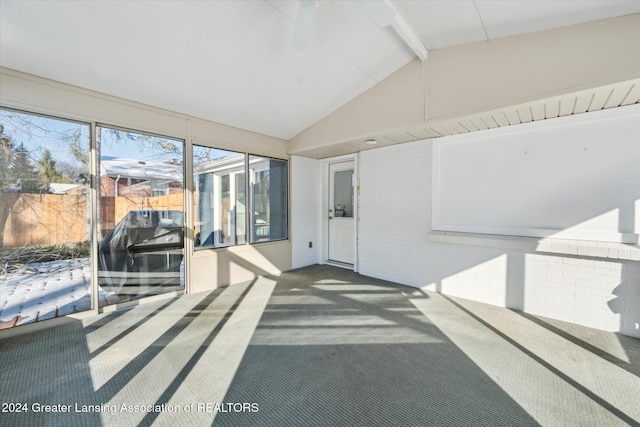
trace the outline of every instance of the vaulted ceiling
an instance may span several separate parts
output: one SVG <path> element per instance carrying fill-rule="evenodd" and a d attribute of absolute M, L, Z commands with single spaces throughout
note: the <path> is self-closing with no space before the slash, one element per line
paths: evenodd
<path fill-rule="evenodd" d="M 381 28 L 352 1 L 317 1 L 311 24 L 312 37 L 307 48 L 299 51 L 292 48 L 300 1 L 24 1 L 0 0 L 0 66 L 255 132 L 288 140 L 378 83 L 414 59 L 415 53 L 390 26 Z M 410 1 L 389 1 L 426 49 L 435 49 L 631 14 L 640 13 L 640 0 L 587 0 L 583 1 L 503 0 Z"/>

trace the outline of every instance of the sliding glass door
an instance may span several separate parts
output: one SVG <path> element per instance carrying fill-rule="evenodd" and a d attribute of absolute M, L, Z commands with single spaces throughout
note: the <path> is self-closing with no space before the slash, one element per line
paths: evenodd
<path fill-rule="evenodd" d="M 98 126 L 97 136 L 100 155 L 99 166 L 99 222 L 98 269 L 99 285 L 109 294 L 108 303 L 121 303 L 145 297 L 184 289 L 184 215 L 183 142 L 167 138 Z"/>
<path fill-rule="evenodd" d="M 90 125 L 4 109 L 0 109 L 0 330 L 63 316 L 92 309 L 92 292 L 90 254 L 91 217 L 90 200 Z M 106 293 L 99 289 L 99 304 L 106 303 Z"/>

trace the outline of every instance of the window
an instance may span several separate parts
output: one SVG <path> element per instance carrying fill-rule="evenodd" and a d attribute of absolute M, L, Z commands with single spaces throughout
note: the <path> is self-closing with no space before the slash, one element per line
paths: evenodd
<path fill-rule="evenodd" d="M 184 141 L 98 125 L 92 134 L 91 125 L 0 108 L 0 329 L 11 327 L 184 289 L 184 200 Z M 193 146 L 193 172 L 195 248 L 215 248 L 288 239 L 288 162 L 283 160 L 200 146 Z"/>
<path fill-rule="evenodd" d="M 194 146 L 194 176 L 195 198 L 197 202 L 197 208 L 194 212 L 194 221 L 196 229 L 195 247 L 221 247 L 242 244 L 246 243 L 246 199 L 245 154 L 199 146 Z"/>
<path fill-rule="evenodd" d="M 249 166 L 251 179 L 250 188 L 251 213 L 250 217 L 251 243 L 286 239 L 288 235 L 288 219 L 287 215 L 288 197 L 288 174 L 287 161 L 255 156 L 249 156 Z"/>
<path fill-rule="evenodd" d="M 224 247 L 242 244 L 287 239 L 287 190 L 288 182 L 287 161 L 274 159 L 200 146 L 194 146 L 194 192 L 197 205 L 194 214 L 196 248 L 213 247 Z M 249 178 L 247 182 L 247 171 Z"/>
<path fill-rule="evenodd" d="M 90 125 L 7 110 L 0 108 L 0 328 L 14 327 L 92 309 L 91 302 L 92 287 L 91 280 L 90 255 L 89 163 Z M 99 301 L 103 302 L 107 293 L 101 289 Z"/>
<path fill-rule="evenodd" d="M 99 269 L 99 285 L 112 295 L 108 303 L 126 302 L 148 296 L 184 289 L 183 260 L 184 224 L 183 141 L 98 126 L 97 137 L 100 155 L 99 198 L 101 239 L 98 250 Z"/>

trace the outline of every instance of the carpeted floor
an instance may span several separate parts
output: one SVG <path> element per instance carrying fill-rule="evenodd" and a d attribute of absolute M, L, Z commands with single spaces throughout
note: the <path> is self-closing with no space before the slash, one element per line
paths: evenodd
<path fill-rule="evenodd" d="M 2 404 L 0 426 L 70 425 L 363 426 L 591 426 L 640 425 L 640 340 L 507 310 L 364 277 L 347 270 L 326 266 L 314 266 L 210 292 L 156 302 L 0 341 L 0 393 Z"/>

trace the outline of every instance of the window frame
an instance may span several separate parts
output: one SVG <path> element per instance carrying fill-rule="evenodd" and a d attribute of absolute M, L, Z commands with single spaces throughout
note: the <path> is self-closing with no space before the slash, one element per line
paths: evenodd
<path fill-rule="evenodd" d="M 102 151 L 101 131 L 106 130 L 128 133 L 170 141 L 180 147 L 182 210 L 182 248 L 182 265 L 186 267 L 188 250 L 187 238 L 188 226 L 187 217 L 190 213 L 187 201 L 188 186 L 187 165 L 188 142 L 185 138 L 160 134 L 158 133 L 107 124 L 103 122 L 92 122 L 92 156 L 95 163 L 95 170 L 91 170 L 95 183 L 95 197 L 96 202 L 94 207 L 97 211 L 93 225 L 95 236 L 95 243 L 92 249 L 95 253 L 95 267 L 91 267 L 95 272 L 96 287 L 100 286 L 101 275 L 99 269 L 100 262 L 99 258 L 100 252 L 99 246 L 103 240 L 103 220 L 100 216 L 101 208 L 100 204 L 101 194 L 101 181 Z M 172 179 L 142 178 L 127 177 L 129 188 L 142 184 L 149 187 L 149 195 L 140 197 L 150 199 L 157 196 L 169 196 L 172 188 L 171 183 L 176 181 Z M 145 295 L 144 291 L 140 296 L 127 301 L 114 303 L 118 306 L 136 305 L 140 299 L 145 299 L 163 296 L 182 295 L 186 292 L 188 285 L 187 272 L 180 267 L 180 284 L 178 288 L 155 294 Z M 155 194 L 154 187 L 157 181 L 166 182 L 166 194 Z M 150 210 L 161 211 L 170 209 L 159 207 L 149 207 Z M 153 272 L 130 273 L 133 274 L 153 274 Z M 146 159 L 142 163 L 146 166 Z M 107 304 L 106 307 L 114 304 Z"/>
<path fill-rule="evenodd" d="M 60 115 L 40 112 L 36 110 L 28 110 L 0 104 L 0 110 L 11 112 L 18 114 L 38 117 L 43 119 L 64 122 L 87 127 L 88 146 L 86 170 L 88 177 L 86 183 L 88 192 L 85 196 L 87 205 L 86 219 L 89 223 L 86 237 L 90 247 L 89 262 L 89 309 L 44 319 L 21 325 L 15 325 L 0 332 L 5 332 L 17 330 L 22 331 L 41 328 L 43 324 L 53 324 L 64 319 L 73 317 L 80 319 L 100 313 L 105 308 L 99 305 L 99 289 L 97 277 L 97 247 L 98 243 L 97 230 L 98 211 L 97 206 L 97 181 L 96 176 L 97 166 L 95 122 L 65 117 Z M 39 148 L 43 147 L 38 143 Z"/>
<path fill-rule="evenodd" d="M 249 244 L 256 245 L 267 243 L 283 241 L 289 240 L 289 229 L 290 225 L 289 218 L 289 209 L 290 165 L 288 159 L 284 159 L 256 154 L 248 153 L 248 167 L 251 168 L 251 157 L 260 159 L 254 163 L 259 163 L 265 160 L 269 161 L 273 160 L 285 162 L 287 174 L 285 182 L 286 182 L 285 194 L 283 198 L 285 202 L 284 211 L 287 215 L 285 228 L 283 227 L 286 233 L 285 237 L 279 238 L 270 238 L 261 240 L 255 239 L 257 237 L 253 218 L 255 214 L 255 209 L 253 209 L 255 201 L 255 192 L 251 190 L 251 186 L 254 182 L 255 174 L 266 171 L 270 171 L 270 167 L 249 170 L 249 194 L 251 212 L 248 216 L 250 220 L 248 225 L 250 234 Z M 271 220 L 267 226 L 271 227 Z"/>
<path fill-rule="evenodd" d="M 235 151 L 201 143 L 192 143 L 192 148 L 197 147 L 214 150 L 219 150 L 237 153 L 243 156 L 244 167 L 241 173 L 239 166 L 232 168 L 229 174 L 230 188 L 232 187 L 231 182 L 236 180 L 238 176 L 245 175 L 244 199 L 245 205 L 244 225 L 245 229 L 244 239 L 243 243 L 237 243 L 238 236 L 237 231 L 238 223 L 234 223 L 234 243 L 227 244 L 209 245 L 196 244 L 194 237 L 193 253 L 208 250 L 214 250 L 227 249 L 231 247 L 238 247 L 285 241 L 289 241 L 290 229 L 290 204 L 289 200 L 290 194 L 290 159 L 259 154 L 249 151 Z M 270 167 L 252 168 L 252 159 L 257 159 L 253 163 L 273 160 L 285 162 L 286 168 L 285 193 L 284 197 L 286 217 L 285 236 L 281 238 L 258 240 L 254 240 L 253 222 L 255 197 L 252 187 L 254 180 L 254 173 L 269 170 Z M 200 210 L 199 205 L 201 197 L 198 193 L 200 177 L 209 174 L 213 174 L 213 190 L 212 197 L 213 212 L 217 212 L 215 207 L 218 202 L 215 191 L 220 188 L 216 180 L 216 167 L 208 171 L 198 172 L 194 163 L 192 149 L 191 162 L 193 181 L 193 186 L 192 190 L 194 195 L 193 219 L 195 228 L 196 223 L 201 223 L 200 218 L 196 218 Z M 214 221 L 214 230 L 216 227 L 217 221 Z M 238 202 L 234 198 L 234 205 Z M 236 199 L 238 193 L 236 187 Z"/>

